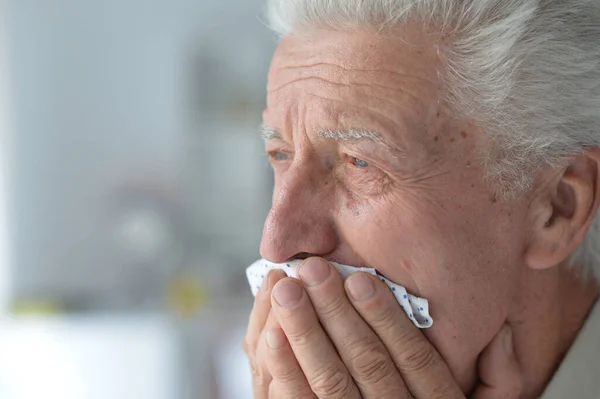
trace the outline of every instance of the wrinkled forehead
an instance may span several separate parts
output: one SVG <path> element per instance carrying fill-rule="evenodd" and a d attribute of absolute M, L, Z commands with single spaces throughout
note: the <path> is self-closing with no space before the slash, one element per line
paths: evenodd
<path fill-rule="evenodd" d="M 339 32 L 315 29 L 302 35 L 289 35 L 282 40 L 273 59 L 269 77 L 267 108 L 263 120 L 268 125 L 282 127 L 299 116 L 289 116 L 289 113 L 299 113 L 296 109 L 300 99 L 310 98 L 312 120 L 327 121 L 339 127 L 352 129 L 377 130 L 393 139 L 399 147 L 407 147 L 412 138 L 424 139 L 423 135 L 440 123 L 439 112 L 440 84 L 437 74 L 439 63 L 434 39 L 420 31 L 406 29 L 398 32 L 377 33 L 373 31 Z"/>
<path fill-rule="evenodd" d="M 337 75 L 360 73 L 379 79 L 385 78 L 389 79 L 388 84 L 400 83 L 405 84 L 407 80 L 420 81 L 438 89 L 441 84 L 437 76 L 440 65 L 437 36 L 426 32 L 420 26 L 407 25 L 403 27 L 384 32 L 379 32 L 372 30 L 361 30 L 350 32 L 335 31 L 315 28 L 305 31 L 301 34 L 291 34 L 282 39 L 273 57 L 270 73 L 270 87 L 277 84 L 284 74 L 278 73 L 287 68 L 291 69 L 309 66 L 338 67 Z"/>

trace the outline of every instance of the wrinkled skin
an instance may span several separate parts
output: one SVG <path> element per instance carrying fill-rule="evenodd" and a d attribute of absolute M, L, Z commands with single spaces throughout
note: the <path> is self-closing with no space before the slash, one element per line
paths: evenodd
<path fill-rule="evenodd" d="M 423 333 L 439 352 L 463 392 L 471 392 L 478 379 L 477 360 L 505 324 L 512 327 L 517 353 L 522 355 L 525 394 L 539 394 L 582 322 L 597 293 L 595 285 L 584 286 L 559 267 L 566 254 L 551 265 L 533 268 L 550 258 L 547 230 L 547 194 L 560 180 L 562 171 L 543 169 L 532 192 L 510 201 L 496 198 L 491 192 L 480 163 L 481 150 L 490 145 L 487 135 L 471 121 L 454 119 L 441 108 L 444 89 L 437 75 L 440 68 L 435 34 L 425 34 L 417 24 L 386 35 L 367 31 L 346 33 L 315 29 L 305 36 L 291 35 L 282 40 L 271 64 L 264 124 L 279 132 L 265 143 L 275 172 L 274 203 L 266 221 L 261 248 L 262 256 L 274 262 L 314 255 L 345 264 L 374 267 L 386 277 L 407 287 L 408 292 L 429 299 L 435 326 Z M 339 140 L 323 137 L 322 131 L 373 130 L 381 134 L 380 140 Z M 567 322 L 557 308 L 559 289 L 572 303 L 583 305 Z M 598 201 L 592 192 L 589 213 L 595 213 Z"/>

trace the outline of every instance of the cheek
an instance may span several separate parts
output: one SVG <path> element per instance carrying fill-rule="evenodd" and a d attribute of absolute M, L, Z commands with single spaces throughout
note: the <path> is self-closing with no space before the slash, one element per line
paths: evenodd
<path fill-rule="evenodd" d="M 501 212 L 492 206 L 484 207 L 466 199 L 437 201 L 431 198 L 404 196 L 403 200 L 383 201 L 370 205 L 368 210 L 364 209 L 356 215 L 347 215 L 348 237 L 350 244 L 366 263 L 375 267 L 388 278 L 406 286 L 408 290 L 429 300 L 435 327 L 425 332 L 448 361 L 453 371 L 461 375 L 466 375 L 478 355 L 497 331 L 505 319 L 518 271 L 519 243 L 518 234 L 505 234 L 511 230 L 509 221 L 500 217 Z"/>

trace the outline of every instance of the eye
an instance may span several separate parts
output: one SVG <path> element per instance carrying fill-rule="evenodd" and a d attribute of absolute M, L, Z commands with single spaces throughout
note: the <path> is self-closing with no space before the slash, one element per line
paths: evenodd
<path fill-rule="evenodd" d="M 288 160 L 290 156 L 287 154 L 282 152 L 276 151 L 271 151 L 269 154 L 269 155 L 273 161 L 284 161 Z"/>
<path fill-rule="evenodd" d="M 362 168 L 368 167 L 369 165 L 369 163 L 363 160 L 357 158 L 353 158 L 353 159 L 352 163 L 356 166 Z"/>
<path fill-rule="evenodd" d="M 275 152 L 274 157 L 274 159 L 279 161 L 283 160 L 287 160 L 289 157 L 288 155 L 280 152 Z"/>

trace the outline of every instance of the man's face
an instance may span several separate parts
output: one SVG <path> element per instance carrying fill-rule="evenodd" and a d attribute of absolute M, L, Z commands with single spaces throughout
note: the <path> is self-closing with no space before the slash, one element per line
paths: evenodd
<path fill-rule="evenodd" d="M 436 72 L 442 68 L 434 43 L 437 39 L 412 26 L 387 35 L 365 32 L 343 33 L 317 29 L 307 36 L 289 36 L 282 41 L 273 59 L 269 77 L 267 107 L 264 113 L 264 124 L 272 129 L 266 145 L 275 173 L 273 205 L 266 222 L 261 247 L 262 256 L 276 263 L 290 258 L 317 255 L 345 264 L 373 267 L 392 281 L 405 285 L 410 293 L 429 299 L 434 327 L 423 331 L 444 357 L 465 390 L 473 383 L 477 356 L 499 330 L 506 318 L 512 298 L 521 288 L 518 284 L 526 235 L 527 204 L 525 200 L 506 202 L 495 198 L 485 185 L 478 150 L 490 144 L 475 125 L 448 117 L 439 104 L 445 92 Z M 369 133 L 358 139 L 349 133 L 358 131 Z"/>

